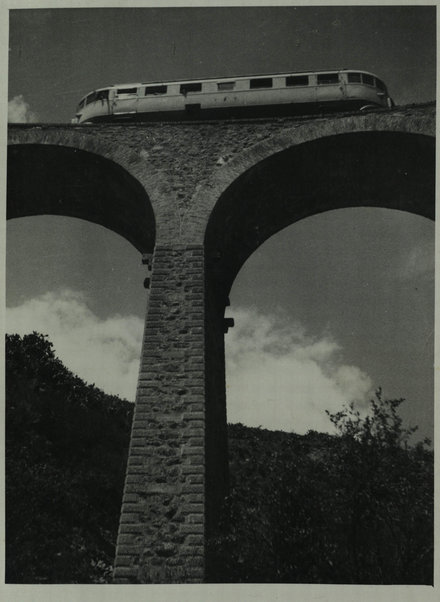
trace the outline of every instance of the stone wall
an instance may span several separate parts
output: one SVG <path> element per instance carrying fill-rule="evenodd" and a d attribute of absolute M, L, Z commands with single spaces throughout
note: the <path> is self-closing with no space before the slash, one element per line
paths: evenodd
<path fill-rule="evenodd" d="M 157 247 L 154 255 L 150 297 L 143 344 L 142 358 L 133 426 L 115 568 L 115 583 L 138 583 L 201 582 L 204 574 L 204 539 L 205 525 L 204 502 L 205 480 L 205 447 L 204 311 L 203 248 L 190 246 L 178 248 Z"/>
<path fill-rule="evenodd" d="M 72 147 L 105 157 L 121 166 L 143 186 L 153 207 L 157 225 L 156 240 L 161 244 L 169 244 L 178 239 L 181 243 L 202 243 L 208 219 L 219 196 L 242 174 L 266 158 L 293 146 L 313 140 L 358 131 L 396 131 L 434 136 L 435 132 L 435 104 L 417 106 L 399 107 L 389 111 L 356 112 L 316 116 L 268 118 L 236 121 L 139 123 L 79 125 L 39 125 L 31 124 L 10 126 L 8 142 L 12 145 L 39 144 Z"/>

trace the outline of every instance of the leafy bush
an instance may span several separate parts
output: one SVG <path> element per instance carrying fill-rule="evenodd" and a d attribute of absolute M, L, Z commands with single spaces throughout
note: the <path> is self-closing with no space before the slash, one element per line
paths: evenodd
<path fill-rule="evenodd" d="M 415 429 L 403 429 L 397 410 L 403 400 L 383 400 L 380 389 L 372 401 L 370 414 L 363 419 L 351 406 L 328 416 L 337 428 L 338 437 L 311 432 L 304 437 L 230 425 L 231 491 L 225 503 L 218 531 L 209 542 L 210 580 L 220 582 L 276 582 L 393 584 L 433 584 L 433 455 L 426 442 L 410 447 L 409 438 Z"/>
<path fill-rule="evenodd" d="M 6 336 L 6 583 L 106 583 L 111 575 L 119 517 L 132 413 L 132 404 L 105 394 L 93 385 L 87 385 L 65 368 L 55 356 L 50 342 L 42 335 L 35 333 L 21 337 L 17 335 Z"/>

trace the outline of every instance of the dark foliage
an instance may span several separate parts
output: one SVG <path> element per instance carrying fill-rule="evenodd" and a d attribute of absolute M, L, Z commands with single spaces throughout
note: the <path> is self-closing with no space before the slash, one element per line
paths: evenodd
<path fill-rule="evenodd" d="M 211 582 L 251 582 L 393 584 L 433 584 L 433 454 L 424 443 L 411 447 L 408 440 L 414 429 L 403 430 L 397 410 L 402 400 L 383 400 L 379 390 L 375 399 L 371 401 L 371 416 L 363 420 L 351 406 L 329 417 L 338 429 L 338 437 L 311 432 L 305 436 L 247 428 L 241 425 L 230 425 L 231 492 L 225 503 L 218 534 L 209 541 Z"/>
<path fill-rule="evenodd" d="M 224 505 L 218 533 L 207 542 L 211 581 L 228 582 L 376 583 L 432 584 L 433 565 L 433 455 L 426 444 L 408 445 L 412 429 L 404 430 L 397 412 L 402 400 L 383 400 L 379 390 L 371 405 L 370 418 L 362 419 L 351 406 L 328 416 L 338 430 L 337 437 L 311 431 L 305 436 L 229 424 L 231 491 Z M 11 583 L 107 583 L 111 579 L 133 405 L 106 394 L 70 373 L 54 355 L 51 343 L 43 336 L 35 333 L 21 338 L 15 334 L 6 338 L 6 582 Z"/>
<path fill-rule="evenodd" d="M 42 335 L 34 333 L 21 338 L 17 334 L 6 337 L 6 583 L 104 583 L 108 581 L 113 563 L 133 406 L 128 402 L 106 395 L 93 385 L 88 385 L 68 371 L 54 355 L 51 343 Z"/>

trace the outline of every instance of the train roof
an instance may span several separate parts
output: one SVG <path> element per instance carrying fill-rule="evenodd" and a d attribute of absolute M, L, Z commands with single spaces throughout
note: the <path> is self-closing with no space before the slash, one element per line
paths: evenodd
<path fill-rule="evenodd" d="M 219 77 L 197 77 L 175 80 L 157 80 L 146 82 L 123 83 L 113 84 L 105 88 L 109 88 L 125 86 L 130 87 L 159 84 L 174 84 L 209 81 L 227 81 L 239 79 L 244 79 L 264 77 L 283 76 L 295 75 L 316 74 L 332 72 L 361 72 L 376 76 L 375 74 L 361 69 L 334 68 L 330 69 L 316 70 L 292 71 L 275 72 L 252 74 L 223 76 Z"/>

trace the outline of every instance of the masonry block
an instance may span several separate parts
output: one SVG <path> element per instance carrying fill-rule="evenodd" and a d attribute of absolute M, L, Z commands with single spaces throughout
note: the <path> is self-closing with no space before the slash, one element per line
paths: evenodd
<path fill-rule="evenodd" d="M 196 312 L 192 309 L 195 296 L 189 284 L 196 284 L 203 290 L 204 275 L 203 262 L 203 249 L 170 248 L 158 247 L 154 254 L 151 276 L 150 309 L 147 314 L 138 389 L 127 472 L 126 484 L 117 549 L 114 578 L 116 583 L 133 582 L 133 571 L 127 572 L 128 565 L 135 569 L 135 581 L 142 583 L 169 583 L 192 582 L 196 579 L 203 579 L 204 540 L 205 456 L 205 410 L 204 406 L 205 376 L 202 368 L 205 355 L 204 336 L 204 306 L 199 304 Z M 122 527 L 139 521 L 140 513 L 154 526 L 154 530 L 143 527 L 141 534 L 128 532 Z M 178 508 L 182 521 L 169 520 L 175 516 Z M 201 337 L 191 336 L 195 329 L 200 329 Z M 187 554 L 190 542 L 193 550 L 191 557 Z M 152 331 L 157 335 L 153 340 L 149 335 Z M 186 426 L 190 422 L 189 437 Z M 198 523 L 192 522 L 197 515 Z M 140 456 L 144 462 L 138 464 Z"/>

